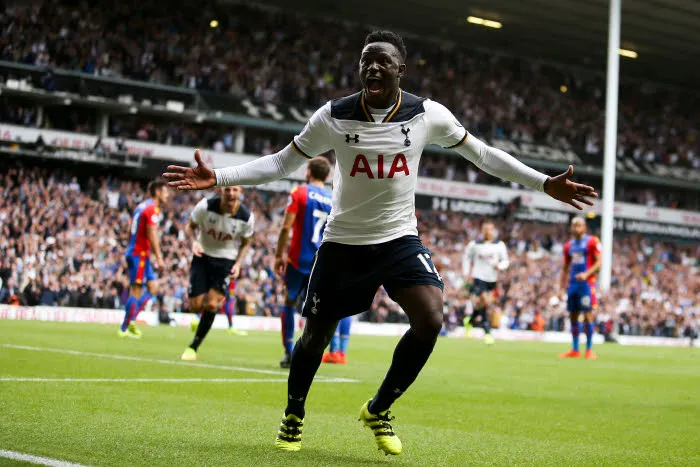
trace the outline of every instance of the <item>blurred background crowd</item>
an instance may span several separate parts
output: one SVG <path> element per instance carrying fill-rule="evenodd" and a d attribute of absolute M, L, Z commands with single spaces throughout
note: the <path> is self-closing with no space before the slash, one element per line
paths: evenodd
<path fill-rule="evenodd" d="M 128 237 L 132 209 L 146 196 L 143 184 L 80 167 L 6 163 L 0 166 L 0 280 L 0 304 L 51 305 L 122 309 L 128 284 L 123 256 Z M 599 331 L 633 335 L 681 336 L 696 325 L 700 310 L 700 245 L 684 246 L 643 237 L 617 235 L 614 247 L 613 286 L 602 302 L 599 315 Z M 509 248 L 511 266 L 502 277 L 498 305 L 492 317 L 494 326 L 513 329 L 563 330 L 568 319 L 558 290 L 563 244 L 569 237 L 567 225 L 523 222 L 506 217 L 495 221 L 499 235 Z M 274 250 L 288 194 L 246 189 L 244 202 L 256 213 L 255 240 L 235 289 L 238 314 L 277 316 L 284 291 L 281 281 L 273 274 Z M 462 269 L 463 250 L 470 240 L 479 238 L 482 217 L 436 211 L 419 210 L 419 231 L 445 281 L 445 321 L 448 328 L 461 324 L 464 315 L 469 313 L 468 289 Z M 183 230 L 190 212 L 203 193 L 176 193 L 163 211 L 162 244 L 166 267 L 160 274 L 158 309 L 170 313 L 187 311 L 188 274 L 191 251 Z M 398 306 L 380 289 L 371 308 L 359 318 L 375 322 L 403 322 L 406 318 Z"/>
<path fill-rule="evenodd" d="M 31 3 L 16 2 L 0 14 L 0 60 L 79 71 L 97 76 L 120 77 L 172 85 L 239 98 L 246 97 L 257 103 L 292 104 L 314 109 L 329 100 L 358 90 L 357 55 L 367 29 L 360 26 L 246 5 L 185 4 L 174 10 L 160 0 L 107 2 L 36 1 Z M 405 90 L 437 100 L 450 108 L 466 127 L 479 136 L 545 144 L 562 150 L 574 148 L 581 157 L 601 162 L 604 115 L 604 76 L 578 69 L 488 53 L 459 45 L 408 37 L 408 72 L 401 82 Z M 618 158 L 700 169 L 700 142 L 698 138 L 698 97 L 692 94 L 625 80 L 621 87 L 618 145 Z M 234 130 L 128 115 L 110 119 L 109 135 L 232 152 Z M 421 170 L 439 178 L 490 183 L 492 179 L 462 161 L 431 155 Z M 687 207 L 685 196 L 621 184 L 617 198 L 654 206 Z M 95 133 L 96 114 L 73 107 L 43 118 L 43 126 Z M 291 135 L 254 130 L 246 137 L 245 153 L 272 153 L 287 144 Z M 3 102 L 1 120 L 30 126 L 36 117 L 36 108 Z M 320 29 L 333 36 L 319 42 Z M 217 27 L 208 27 L 213 17 L 217 19 Z"/>

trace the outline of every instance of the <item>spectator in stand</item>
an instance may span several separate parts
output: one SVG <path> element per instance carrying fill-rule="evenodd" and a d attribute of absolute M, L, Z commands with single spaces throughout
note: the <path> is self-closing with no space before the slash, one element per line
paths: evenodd
<path fill-rule="evenodd" d="M 122 253 L 128 234 L 131 209 L 145 197 L 144 185 L 133 181 L 96 175 L 90 167 L 75 166 L 70 170 L 4 162 L 0 169 L 0 277 L 0 303 L 78 306 L 118 309 L 123 306 L 127 280 Z M 614 244 L 613 285 L 602 302 L 599 323 L 607 333 L 682 337 L 696 330 L 700 306 L 700 246 L 669 243 L 635 235 L 627 236 L 616 235 Z M 509 249 L 511 268 L 503 275 L 498 307 L 501 328 L 538 329 L 544 321 L 544 329 L 563 331 L 568 325 L 567 313 L 553 297 L 562 259 L 562 243 L 567 238 L 565 225 L 536 223 L 507 218 L 494 221 L 497 230 Z M 287 193 L 273 194 L 249 189 L 245 200 L 256 216 L 256 231 L 236 289 L 239 313 L 278 316 L 283 288 L 273 273 L 274 249 L 287 197 Z M 446 320 L 460 323 L 464 317 L 467 293 L 460 270 L 463 250 L 469 240 L 477 238 L 483 217 L 436 211 L 418 211 L 419 229 L 423 242 L 431 246 L 432 258 L 445 282 Z M 184 241 L 184 226 L 197 199 L 186 193 L 178 193 L 165 211 L 161 245 L 166 265 L 158 303 L 173 311 L 187 311 L 187 267 L 191 254 Z M 373 322 L 406 322 L 405 313 L 380 289 L 371 307 L 361 318 Z"/>
<path fill-rule="evenodd" d="M 330 99 L 358 89 L 356 71 L 344 65 L 346 58 L 366 34 L 365 27 L 301 16 L 295 11 L 270 11 L 244 5 L 222 5 L 212 2 L 182 4 L 175 10 L 164 0 L 147 2 L 106 0 L 98 3 L 43 2 L 17 3 L 6 7 L 1 18 L 0 59 L 45 67 L 51 77 L 55 67 L 108 77 L 120 77 L 192 88 L 209 93 L 248 97 L 258 103 L 287 103 L 315 109 Z M 470 130 L 483 136 L 546 144 L 565 150 L 576 146 L 592 157 L 599 157 L 603 135 L 603 77 L 599 74 L 458 47 L 446 51 L 440 42 L 412 39 L 409 48 L 415 51 L 408 59 L 409 67 L 421 72 L 407 75 L 401 81 L 406 90 L 444 102 Z M 698 98 L 685 92 L 623 83 L 621 91 L 618 156 L 646 162 L 700 168 L 698 128 Z M 219 28 L 201 28 L 213 17 L 223 18 Z M 318 30 L 329 31 L 327 40 L 318 42 Z M 52 77 L 43 84 L 52 89 L 57 85 Z M 460 173 L 447 167 L 439 168 L 448 175 Z"/>

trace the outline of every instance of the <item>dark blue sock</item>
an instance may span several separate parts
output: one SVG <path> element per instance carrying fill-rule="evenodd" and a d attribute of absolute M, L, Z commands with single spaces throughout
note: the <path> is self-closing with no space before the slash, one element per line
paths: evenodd
<path fill-rule="evenodd" d="M 575 351 L 579 351 L 579 336 L 581 329 L 581 323 L 577 322 L 576 323 L 572 323 L 571 331 L 572 337 L 572 349 Z"/>
<path fill-rule="evenodd" d="M 307 396 L 315 375 L 321 363 L 324 348 L 320 348 L 320 352 L 302 347 L 302 341 L 300 338 L 294 346 L 291 359 L 291 363 L 288 381 L 288 403 L 285 411 L 285 415 L 293 414 L 302 419 L 305 417 L 305 404 Z"/>
<path fill-rule="evenodd" d="M 136 305 L 130 317 L 130 321 L 135 321 L 139 313 L 144 309 L 146 304 L 153 297 L 148 291 L 144 290 L 139 298 L 140 299 L 135 299 Z"/>
<path fill-rule="evenodd" d="M 349 345 L 350 330 L 352 321 L 352 317 L 346 317 L 340 321 L 338 331 L 339 329 L 340 350 L 343 354 L 347 354 L 347 350 Z"/>
<path fill-rule="evenodd" d="M 143 291 L 143 292 L 138 300 L 137 309 L 137 314 L 144 309 L 147 303 L 153 296 L 147 291 Z"/>
<path fill-rule="evenodd" d="M 137 305 L 137 301 L 133 296 L 129 296 L 126 302 L 125 307 L 125 314 L 121 328 L 120 328 L 122 332 L 126 331 L 131 320 L 132 312 L 133 314 Z"/>
<path fill-rule="evenodd" d="M 591 350 L 593 342 L 594 329 L 594 325 L 591 321 L 591 323 L 585 323 L 584 326 L 586 337 L 586 350 Z"/>
<path fill-rule="evenodd" d="M 395 350 L 391 365 L 380 388 L 370 404 L 369 409 L 370 413 L 376 414 L 386 411 L 393 403 L 412 384 L 427 361 L 433 349 L 438 336 L 438 331 L 433 337 L 426 340 L 418 338 L 413 329 L 409 329 L 400 340 Z"/>
<path fill-rule="evenodd" d="M 336 352 L 336 351 L 340 350 L 340 338 L 339 329 L 336 329 L 336 331 L 332 339 L 331 339 L 329 351 L 332 353 Z"/>
<path fill-rule="evenodd" d="M 294 337 L 295 325 L 294 318 L 295 316 L 294 311 L 294 307 L 285 305 L 282 308 L 282 324 L 283 340 L 286 353 L 291 354 L 294 348 Z"/>

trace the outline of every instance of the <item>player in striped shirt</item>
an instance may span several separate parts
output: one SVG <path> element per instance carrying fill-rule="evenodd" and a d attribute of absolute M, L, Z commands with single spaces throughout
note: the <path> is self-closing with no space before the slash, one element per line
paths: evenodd
<path fill-rule="evenodd" d="M 560 358 L 580 358 L 579 343 L 580 326 L 579 315 L 583 313 L 584 328 L 586 336 L 586 345 L 585 358 L 590 359 L 598 358 L 592 350 L 595 320 L 594 312 L 597 307 L 596 286 L 596 276 L 602 265 L 602 258 L 599 238 L 588 234 L 585 219 L 581 217 L 575 217 L 571 223 L 573 238 L 564 245 L 564 263 L 561 275 L 561 290 L 567 292 L 567 308 L 570 314 L 572 341 L 572 349 L 567 352 L 560 354 Z"/>
<path fill-rule="evenodd" d="M 125 315 L 118 334 L 121 337 L 127 337 L 141 338 L 141 332 L 135 327 L 135 321 L 138 314 L 157 292 L 157 277 L 151 261 L 151 252 L 155 258 L 156 265 L 159 270 L 164 270 L 164 262 L 160 247 L 157 229 L 161 218 L 161 208 L 167 201 L 169 197 L 169 191 L 164 181 L 156 180 L 149 183 L 147 190 L 150 197 L 139 204 L 133 212 L 130 230 L 130 239 L 125 253 L 130 281 L 130 293 L 125 306 Z M 146 284 L 146 289 L 142 288 Z"/>
<path fill-rule="evenodd" d="M 282 337 L 285 354 L 279 365 L 288 369 L 294 344 L 294 333 L 295 327 L 294 312 L 298 299 L 307 286 L 314 258 L 323 237 L 327 218 L 331 211 L 332 194 L 324 185 L 330 173 L 330 165 L 326 158 L 317 157 L 308 162 L 306 177 L 307 183 L 292 190 L 286 210 L 276 249 L 275 270 L 280 277 L 284 277 L 286 289 L 286 299 L 281 311 Z M 287 253 L 287 245 L 291 234 L 291 243 Z"/>

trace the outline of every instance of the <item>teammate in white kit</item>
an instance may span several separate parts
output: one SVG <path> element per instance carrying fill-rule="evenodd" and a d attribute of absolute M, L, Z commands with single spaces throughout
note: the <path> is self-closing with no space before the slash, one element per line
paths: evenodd
<path fill-rule="evenodd" d="M 208 199 L 204 198 L 194 208 L 190 221 L 185 230 L 192 243 L 193 256 L 190 273 L 190 309 L 195 312 L 203 312 L 192 342 L 182 355 L 182 360 L 196 360 L 198 349 L 211 327 L 224 299 L 226 291 L 230 289 L 230 281 L 234 281 L 240 273 L 242 262 L 245 258 L 250 247 L 254 230 L 254 216 L 246 206 L 241 203 L 242 191 L 241 186 L 228 186 L 217 189 L 218 195 Z M 193 235 L 198 230 L 197 240 Z"/>
<path fill-rule="evenodd" d="M 419 159 L 426 144 L 438 144 L 456 151 L 488 173 L 525 185 L 580 208 L 579 203 L 592 204 L 588 197 L 596 197 L 593 188 L 571 182 L 572 166 L 566 173 L 551 178 L 526 166 L 504 152 L 486 145 L 468 133 L 450 111 L 436 102 L 400 90 L 399 82 L 406 70 L 406 50 L 401 37 L 387 30 L 368 34 L 359 62 L 361 92 L 329 102 L 315 113 L 299 135 L 283 150 L 240 166 L 213 170 L 203 163 L 199 152 L 195 151 L 196 168 L 171 166 L 164 176 L 172 180 L 170 186 L 183 190 L 205 189 L 215 185 L 258 185 L 286 177 L 303 165 L 305 160 L 332 148 L 336 154 L 332 210 L 311 274 L 302 313 L 307 317 L 306 326 L 293 351 L 288 382 L 287 406 L 275 443 L 277 448 L 292 451 L 300 450 L 306 397 L 325 350 L 335 331 L 339 319 L 368 310 L 377 289 L 382 285 L 409 317 L 410 328 L 397 345 L 390 368 L 375 397 L 362 406 L 359 417 L 374 433 L 377 446 L 387 454 L 399 454 L 403 446 L 390 425 L 389 407 L 413 382 L 431 354 L 443 322 L 442 281 L 418 236 L 414 205 Z"/>
<path fill-rule="evenodd" d="M 483 327 L 485 334 L 484 341 L 488 344 L 494 344 L 494 339 L 491 334 L 490 319 L 487 307 L 494 301 L 494 291 L 497 286 L 498 272 L 507 269 L 509 264 L 507 249 L 503 241 L 495 240 L 495 226 L 491 221 L 485 221 L 482 226 L 482 240 L 469 242 L 465 251 L 463 262 L 463 273 L 467 282 L 472 284 L 471 291 L 473 299 L 473 311 L 470 317 L 465 317 L 464 324 L 467 337 L 470 337 L 472 327 L 478 323 Z"/>

